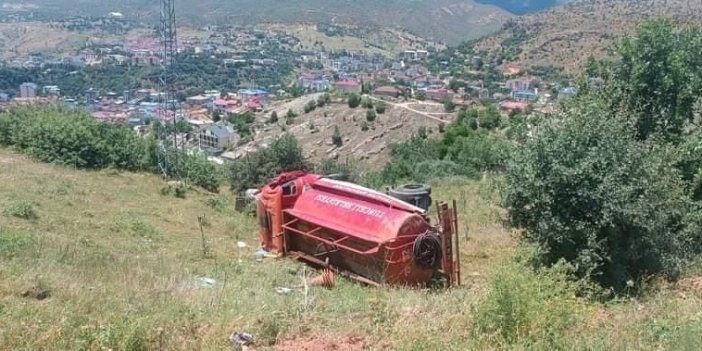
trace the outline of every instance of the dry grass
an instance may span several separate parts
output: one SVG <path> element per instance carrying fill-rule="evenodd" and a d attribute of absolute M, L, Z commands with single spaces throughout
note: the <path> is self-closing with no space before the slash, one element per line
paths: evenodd
<path fill-rule="evenodd" d="M 607 56 L 610 48 L 622 35 L 633 32 L 637 24 L 643 20 L 656 17 L 672 18 L 688 24 L 699 25 L 701 18 L 702 2 L 693 0 L 600 0 L 596 1 L 586 0 L 574 0 L 567 5 L 555 7 L 549 10 L 525 15 L 515 19 L 518 28 L 525 30 L 529 39 L 519 45 L 522 51 L 514 62 L 523 67 L 552 65 L 564 68 L 564 72 L 575 75 L 580 74 L 585 66 L 589 57 L 602 58 Z M 512 35 L 505 31 L 486 37 L 477 43 L 478 50 L 498 51 L 503 41 Z"/>
<path fill-rule="evenodd" d="M 529 350 L 529 345 L 504 345 L 473 333 L 474 315 L 485 295 L 486 279 L 513 252 L 514 242 L 498 221 L 500 214 L 492 181 L 450 182 L 435 185 L 434 199 L 456 198 L 463 230 L 461 243 L 465 286 L 448 291 L 380 288 L 369 288 L 339 278 L 333 290 L 312 289 L 308 305 L 300 292 L 276 295 L 275 286 L 296 287 L 305 273 L 312 274 L 310 269 L 286 259 L 257 262 L 251 257 L 256 244 L 254 219 L 230 211 L 218 213 L 204 203 L 211 195 L 190 191 L 185 199 L 161 196 L 159 190 L 165 183 L 152 175 L 110 172 L 86 172 L 37 163 L 0 148 L 0 209 L 17 200 L 32 204 L 36 219 L 0 216 L 0 343 L 3 349 L 130 350 L 228 349 L 227 338 L 233 330 L 250 332 L 257 337 L 256 349 L 282 348 L 287 349 L 318 343 L 323 348 L 340 345 L 349 349 L 448 350 L 513 348 Z M 591 304 L 581 313 L 586 323 L 575 325 L 568 335 L 558 335 L 574 349 L 650 349 L 655 348 L 684 349 L 699 340 L 701 294 L 661 286 L 639 301 L 617 303 L 610 305 Z M 203 258 L 197 215 L 207 215 L 205 233 L 212 256 Z M 242 250 L 242 261 L 238 263 L 235 241 L 244 240 L 249 246 Z M 200 286 L 199 277 L 215 278 L 216 283 L 210 288 Z M 217 195 L 231 203 L 229 195 Z"/>

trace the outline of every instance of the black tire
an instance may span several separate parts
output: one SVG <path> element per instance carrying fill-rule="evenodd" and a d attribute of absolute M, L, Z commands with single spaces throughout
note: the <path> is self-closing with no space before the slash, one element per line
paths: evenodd
<path fill-rule="evenodd" d="M 427 211 L 432 202 L 431 197 L 431 186 L 424 184 L 407 184 L 396 188 L 388 189 L 387 193 L 391 196 L 403 201 L 424 209 Z"/>

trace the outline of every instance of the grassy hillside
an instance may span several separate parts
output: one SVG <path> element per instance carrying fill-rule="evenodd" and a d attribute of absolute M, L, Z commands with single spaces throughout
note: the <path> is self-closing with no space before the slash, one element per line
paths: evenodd
<path fill-rule="evenodd" d="M 256 262 L 251 255 L 256 244 L 254 219 L 232 212 L 230 205 L 218 212 L 205 203 L 231 204 L 227 195 L 216 198 L 190 191 L 186 199 L 160 196 L 163 180 L 150 175 L 109 172 L 86 172 L 38 163 L 0 148 L 0 345 L 12 350 L 61 350 L 228 349 L 227 337 L 235 330 L 253 333 L 257 340 L 256 349 L 300 350 L 360 349 L 425 350 L 565 348 L 572 349 L 696 349 L 702 335 L 699 307 L 702 303 L 702 281 L 689 277 L 676 286 L 656 283 L 641 299 L 602 304 L 576 299 L 557 289 L 563 284 L 547 275 L 537 275 L 506 259 L 513 252 L 514 242 L 498 222 L 499 211 L 493 204 L 492 181 L 446 183 L 435 186 L 435 199 L 456 197 L 460 208 L 464 286 L 450 291 L 432 291 L 365 287 L 341 279 L 332 290 L 312 289 L 306 303 L 300 291 L 278 296 L 273 289 L 278 286 L 293 287 L 313 271 L 287 259 Z M 199 214 L 207 217 L 204 229 L 209 254 L 204 256 L 197 219 Z M 509 340 L 510 331 L 489 329 L 494 320 L 505 326 L 516 325 L 521 335 Z M 237 262 L 236 239 L 249 243 Z M 208 287 L 199 278 L 213 278 L 216 282 Z"/>
<path fill-rule="evenodd" d="M 553 8 L 547 11 L 529 14 L 516 18 L 510 25 L 497 34 L 478 41 L 477 48 L 497 54 L 504 52 L 515 52 L 519 53 L 512 61 L 523 66 L 545 66 L 551 65 L 563 67 L 567 73 L 579 74 L 590 56 L 600 58 L 607 55 L 607 48 L 625 33 L 632 33 L 637 23 L 647 18 L 656 17 L 674 18 L 684 23 L 699 25 L 702 21 L 702 2 L 683 0 L 602 0 L 598 1 L 584 0 L 574 0 L 566 5 Z"/>
<path fill-rule="evenodd" d="M 176 11 L 181 20 L 195 24 L 211 23 L 230 24 L 258 24 L 264 22 L 281 22 L 286 23 L 309 22 L 323 22 L 406 29 L 423 37 L 448 42 L 454 42 L 479 37 L 497 30 L 512 14 L 495 6 L 478 4 L 470 0 L 390 0 L 382 1 L 364 0 L 360 1 L 328 0 L 285 1 L 273 0 L 238 0 L 234 1 L 212 0 L 183 0 L 176 2 Z M 158 19 L 158 2 L 141 0 L 98 1 L 94 0 L 34 0 L 30 2 L 39 6 L 37 11 L 54 15 L 104 15 L 111 11 L 122 12 L 130 18 L 146 22 L 152 22 Z M 10 0 L 4 0 L 4 3 L 15 3 Z"/>

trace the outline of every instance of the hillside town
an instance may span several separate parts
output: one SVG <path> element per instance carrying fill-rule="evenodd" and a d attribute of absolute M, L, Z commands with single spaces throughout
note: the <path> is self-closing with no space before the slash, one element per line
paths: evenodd
<path fill-rule="evenodd" d="M 213 86 L 187 85 L 190 76 L 197 73 L 183 68 L 178 78 L 184 81 L 177 99 L 176 115 L 165 110 L 165 95 L 154 80 L 138 82 L 123 90 L 107 82 L 96 85 L 86 85 L 82 93 L 70 85 L 71 76 L 88 70 L 137 69 L 157 75 L 163 69 L 162 50 L 158 36 L 147 32 L 115 41 L 91 41 L 71 55 L 61 57 L 38 53 L 3 62 L 0 68 L 14 71 L 18 77 L 24 72 L 40 72 L 33 75 L 50 84 L 40 85 L 38 81 L 24 81 L 14 86 L 0 86 L 0 109 L 16 105 L 41 104 L 58 104 L 86 110 L 96 119 L 108 123 L 128 124 L 139 130 L 153 121 L 169 124 L 178 121 L 185 122 L 184 137 L 193 149 L 213 156 L 221 155 L 239 148 L 254 149 L 256 130 L 252 123 L 267 121 L 271 111 L 282 104 L 296 100 L 304 100 L 306 95 L 324 92 L 332 95 L 335 103 L 344 103 L 349 95 L 367 95 L 391 102 L 403 103 L 429 101 L 443 107 L 447 123 L 455 117 L 455 111 L 478 106 L 496 106 L 505 118 L 515 114 L 551 114 L 555 112 L 556 101 L 574 95 L 578 89 L 566 80 L 555 81 L 513 65 L 498 65 L 488 58 L 477 54 L 466 57 L 453 54 L 447 62 L 445 53 L 422 47 L 404 50 L 393 55 L 384 55 L 366 50 L 327 49 L 323 45 L 303 46 L 300 39 L 288 34 L 273 30 L 266 31 L 249 27 L 228 27 L 208 26 L 200 29 L 205 35 L 190 36 L 182 35 L 177 39 L 178 57 L 195 66 L 210 65 L 223 72 L 248 72 L 245 77 L 236 77 L 235 84 L 230 80 L 223 86 Z M 64 21 L 60 25 L 71 30 L 99 29 L 111 32 L 125 32 L 130 26 L 121 13 L 111 13 L 103 18 L 78 18 Z M 468 73 L 451 69 L 457 64 L 467 67 Z M 69 73 L 51 76 L 51 72 L 60 69 Z M 328 27 L 320 26 L 319 30 L 329 31 Z"/>

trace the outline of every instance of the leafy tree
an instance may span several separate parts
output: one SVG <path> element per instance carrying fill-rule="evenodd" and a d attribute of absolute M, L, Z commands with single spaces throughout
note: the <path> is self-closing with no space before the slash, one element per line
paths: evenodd
<path fill-rule="evenodd" d="M 361 102 L 361 98 L 356 94 L 350 94 L 347 99 L 348 106 L 351 108 L 355 108 L 359 106 Z"/>
<path fill-rule="evenodd" d="M 268 147 L 246 155 L 232 163 L 230 170 L 230 182 L 233 191 L 240 192 L 250 188 L 255 188 L 259 187 L 276 175 L 284 171 L 299 170 L 308 170 L 309 166 L 304 159 L 303 152 L 296 138 L 291 134 L 285 134 L 271 143 Z"/>
<path fill-rule="evenodd" d="M 335 126 L 334 131 L 332 137 L 332 143 L 337 147 L 341 147 L 343 144 L 343 139 L 342 137 L 339 129 L 338 126 Z"/>
<path fill-rule="evenodd" d="M 445 112 L 449 113 L 454 111 L 455 109 L 455 105 L 452 100 L 448 99 L 444 99 L 444 101 L 442 102 L 444 109 Z"/>
<path fill-rule="evenodd" d="M 371 109 L 370 109 L 366 111 L 366 121 L 370 122 L 374 122 L 377 116 L 375 111 Z"/>
<path fill-rule="evenodd" d="M 371 99 L 369 98 L 363 98 L 362 101 L 362 107 L 368 109 L 372 109 L 373 107 L 373 103 Z"/>
<path fill-rule="evenodd" d="M 612 105 L 615 109 L 622 106 L 631 111 L 636 111 L 635 118 L 639 139 L 645 139 L 658 132 L 668 139 L 674 139 L 681 134 L 685 127 L 693 118 L 693 106 L 702 92 L 702 49 L 702 30 L 694 26 L 683 29 L 676 29 L 673 23 L 668 20 L 656 20 L 642 23 L 638 28 L 634 37 L 625 37 L 617 47 L 616 52 L 619 58 L 609 69 L 604 72 L 610 88 L 606 95 L 612 96 Z"/>
<path fill-rule="evenodd" d="M 375 106 L 375 111 L 376 109 L 377 114 L 384 114 L 386 110 L 386 104 L 382 102 L 377 102 Z"/>
<path fill-rule="evenodd" d="M 361 131 L 368 131 L 369 129 L 369 127 L 368 122 L 364 121 L 361 124 Z"/>
<path fill-rule="evenodd" d="M 304 107 L 304 112 L 307 113 L 311 112 L 316 109 L 317 105 L 317 104 L 314 100 L 310 100 Z"/>
<path fill-rule="evenodd" d="M 484 111 L 483 110 L 480 116 L 478 121 L 481 128 L 484 128 L 489 130 L 501 127 L 501 117 L 499 112 L 496 107 L 492 106 L 488 106 Z"/>
<path fill-rule="evenodd" d="M 676 275 L 682 262 L 692 253 L 690 243 L 699 241 L 699 233 L 689 230 L 695 225 L 686 222 L 693 208 L 690 200 L 685 191 L 680 173 L 673 166 L 676 158 L 669 148 L 656 146 L 636 140 L 638 129 L 627 122 L 628 116 L 612 116 L 600 102 L 587 100 L 571 107 L 556 119 L 541 125 L 534 136 L 515 149 L 513 158 L 508 168 L 504 202 L 510 225 L 524 230 L 524 240 L 537 246 L 540 250 L 537 263 L 550 266 L 562 259 L 573 264 L 579 277 L 588 276 L 604 286 L 621 291 L 645 276 L 655 274 Z"/>

